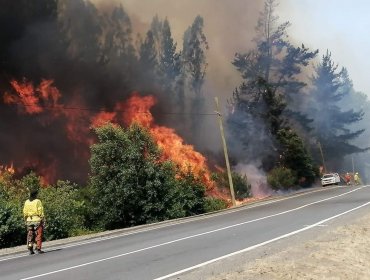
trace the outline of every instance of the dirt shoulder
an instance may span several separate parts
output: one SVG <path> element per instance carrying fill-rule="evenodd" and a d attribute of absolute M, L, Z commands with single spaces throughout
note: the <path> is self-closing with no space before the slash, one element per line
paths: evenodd
<path fill-rule="evenodd" d="M 227 280 L 231 279 L 235 280 L 244 279 L 264 280 L 281 279 L 310 279 L 314 280 L 323 279 L 370 279 L 370 214 L 367 214 L 349 224 L 336 227 L 330 230 L 324 231 L 318 236 L 312 240 L 296 244 L 271 255 L 250 262 L 246 262 L 232 272 L 225 272 L 209 277 L 204 277 L 204 279 L 215 280 Z"/>

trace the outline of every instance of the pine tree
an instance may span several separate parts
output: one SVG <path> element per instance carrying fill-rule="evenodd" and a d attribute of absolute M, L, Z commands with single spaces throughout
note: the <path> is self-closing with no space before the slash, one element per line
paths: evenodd
<path fill-rule="evenodd" d="M 307 85 L 298 78 L 302 71 L 316 55 L 317 51 L 311 51 L 303 45 L 297 48 L 289 42 L 287 32 L 290 22 L 279 23 L 279 17 L 274 14 L 278 3 L 274 0 L 266 0 L 264 8 L 260 15 L 256 28 L 255 48 L 245 53 L 237 53 L 232 63 L 240 73 L 243 79 L 242 83 L 233 93 L 233 97 L 231 101 L 231 113 L 228 118 L 231 132 L 237 140 L 246 150 L 244 160 L 260 161 L 263 168 L 268 171 L 273 168 L 283 150 L 281 140 L 278 136 L 279 131 L 283 129 L 291 129 L 293 121 L 297 119 L 305 124 L 309 121 L 305 116 L 297 112 L 293 113 L 289 105 L 292 99 Z M 255 149 L 262 146 L 262 149 Z"/>
<path fill-rule="evenodd" d="M 120 67 L 124 67 L 123 71 L 127 70 L 129 66 L 129 63 L 133 63 L 135 56 L 135 50 L 133 46 L 132 39 L 132 28 L 131 21 L 128 15 L 122 6 L 122 4 L 114 8 L 110 16 L 104 16 L 104 29 L 105 33 L 104 48 L 105 57 L 106 62 L 115 63 L 119 63 Z"/>
<path fill-rule="evenodd" d="M 156 81 L 156 75 L 158 70 L 158 66 L 157 53 L 155 46 L 155 39 L 151 30 L 149 30 L 146 35 L 145 41 L 141 43 L 139 54 L 139 61 L 141 69 L 143 76 L 147 79 L 149 79 L 149 84 L 150 82 L 155 83 Z"/>
<path fill-rule="evenodd" d="M 302 44 L 302 47 L 294 47 L 288 40 L 287 28 L 291 25 L 288 21 L 281 24 L 277 23 L 279 18 L 275 14 L 275 9 L 277 5 L 276 0 L 266 0 L 264 10 L 260 15 L 256 29 L 257 33 L 257 37 L 255 38 L 256 48 L 246 53 L 236 53 L 233 64 L 241 74 L 244 81 L 243 87 L 248 87 L 244 91 L 243 97 L 236 95 L 235 103 L 252 102 L 259 102 L 262 91 L 255 87 L 262 83 L 256 81 L 263 79 L 269 86 L 274 95 L 282 95 L 284 99 L 288 99 L 293 94 L 297 94 L 306 84 L 298 79 L 298 76 L 304 67 L 317 55 L 318 51 L 312 52 Z"/>
<path fill-rule="evenodd" d="M 353 89 L 352 83 L 345 68 L 338 70 L 338 66 L 332 61 L 331 54 L 328 50 L 323 56 L 321 61 L 316 67 L 314 76 L 312 78 L 313 89 L 311 93 L 312 97 L 312 101 L 308 111 L 314 120 L 314 133 L 323 148 L 325 156 L 328 160 L 333 159 L 337 162 L 340 163 L 344 156 L 349 154 L 361 152 L 365 150 L 350 143 L 363 133 L 364 129 L 351 130 L 350 126 L 362 120 L 364 113 L 361 109 L 357 110 L 351 109 L 344 111 L 339 106 L 341 100 L 346 96 L 348 96 Z"/>
<path fill-rule="evenodd" d="M 184 34 L 182 58 L 183 64 L 183 70 L 181 79 L 186 87 L 193 94 L 190 99 L 191 101 L 190 105 L 192 114 L 199 114 L 203 110 L 205 102 L 202 89 L 205 79 L 207 65 L 206 58 L 206 51 L 208 48 L 208 43 L 205 35 L 203 31 L 204 21 L 201 16 L 197 16 L 191 26 L 186 30 Z M 202 133 L 201 128 L 202 122 L 195 118 L 191 118 L 191 134 L 193 138 L 192 140 L 193 144 L 199 138 L 198 135 Z"/>
<path fill-rule="evenodd" d="M 182 69 L 181 58 L 181 54 L 176 51 L 177 44 L 172 37 L 169 21 L 165 19 L 162 25 L 160 46 L 159 59 L 159 69 L 161 77 L 163 81 L 164 90 L 171 95 L 173 101 L 183 103 L 183 92 L 179 86 L 179 81 L 181 78 Z M 176 94 L 176 96 L 173 95 Z"/>
<path fill-rule="evenodd" d="M 99 12 L 95 6 L 89 1 L 77 0 L 66 0 L 64 1 L 60 1 L 59 9 L 59 20 L 62 31 L 69 43 L 69 55 L 77 61 L 90 64 L 104 63 L 103 47 L 101 40 L 103 29 L 102 18 L 99 14 Z M 79 16 L 74 16 L 77 12 Z"/>
<path fill-rule="evenodd" d="M 204 24 L 204 20 L 201 16 L 197 16 L 194 21 L 192 25 L 188 28 L 184 34 L 183 51 L 183 59 L 185 66 L 187 75 L 189 79 L 190 86 L 196 97 L 197 98 L 201 98 L 202 96 L 201 90 L 204 82 L 206 71 L 207 65 L 205 52 L 208 48 L 208 43 L 205 35 L 203 31 Z"/>

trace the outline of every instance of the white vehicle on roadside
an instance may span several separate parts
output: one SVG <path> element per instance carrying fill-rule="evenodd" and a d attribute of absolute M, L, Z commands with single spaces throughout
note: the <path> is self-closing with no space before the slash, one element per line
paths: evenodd
<path fill-rule="evenodd" d="M 340 177 L 338 173 L 327 173 L 322 176 L 321 181 L 322 186 L 331 185 L 333 184 L 338 185 L 340 182 Z"/>

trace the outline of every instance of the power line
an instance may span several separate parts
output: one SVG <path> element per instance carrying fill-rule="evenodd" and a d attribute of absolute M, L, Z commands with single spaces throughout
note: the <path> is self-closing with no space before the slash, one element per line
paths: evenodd
<path fill-rule="evenodd" d="M 15 102 L 11 104 L 14 104 L 26 107 L 34 107 L 41 108 L 49 110 L 66 110 L 87 111 L 93 111 L 111 113 L 119 113 L 132 112 L 140 114 L 153 114 L 150 112 L 145 112 L 126 110 L 121 110 L 107 111 L 106 109 L 100 108 L 91 108 L 75 107 L 63 106 L 59 107 L 42 105 L 29 104 L 25 103 Z M 189 115 L 189 116 L 193 115 L 210 116 L 215 116 L 219 114 L 215 113 L 190 113 L 170 112 L 158 112 L 160 113 L 156 113 L 156 115 Z"/>

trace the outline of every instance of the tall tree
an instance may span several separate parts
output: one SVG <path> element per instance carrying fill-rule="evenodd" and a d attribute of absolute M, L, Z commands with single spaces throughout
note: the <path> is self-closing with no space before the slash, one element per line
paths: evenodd
<path fill-rule="evenodd" d="M 316 55 L 317 51 L 312 52 L 304 46 L 296 47 L 288 41 L 287 27 L 291 26 L 289 22 L 280 23 L 275 11 L 278 4 L 275 0 L 266 0 L 264 8 L 260 15 L 256 28 L 255 48 L 245 53 L 236 53 L 232 63 L 241 74 L 243 81 L 239 88 L 234 91 L 231 103 L 232 107 L 232 112 L 229 116 L 228 120 L 233 134 L 250 153 L 246 153 L 260 160 L 265 169 L 270 169 L 274 163 L 270 155 L 278 156 L 279 142 L 276 136 L 278 131 L 287 125 L 287 121 L 294 116 L 308 121 L 302 114 L 288 114 L 290 110 L 289 106 L 292 96 L 300 92 L 306 84 L 298 78 L 302 71 Z M 264 146 L 263 151 L 254 149 L 260 145 Z"/>
<path fill-rule="evenodd" d="M 204 21 L 202 17 L 198 15 L 191 26 L 185 31 L 183 39 L 183 50 L 182 54 L 183 70 L 179 85 L 183 85 L 193 93 L 190 99 L 191 100 L 190 107 L 192 114 L 198 114 L 202 112 L 205 103 L 202 89 L 205 79 L 207 65 L 206 56 L 206 51 L 208 48 L 208 43 L 205 35 L 203 31 L 204 25 Z M 191 142 L 196 143 L 199 135 L 203 133 L 201 128 L 202 122 L 198 118 L 192 117 L 191 120 L 191 132 L 192 138 Z"/>
<path fill-rule="evenodd" d="M 321 61 L 315 69 L 315 73 L 312 78 L 313 89 L 311 92 L 312 99 L 311 104 L 308 110 L 314 120 L 314 133 L 322 145 L 326 158 L 331 159 L 339 163 L 345 155 L 361 152 L 365 150 L 354 145 L 351 142 L 361 135 L 364 131 L 364 129 L 351 130 L 350 126 L 362 120 L 364 113 L 361 109 L 357 110 L 351 109 L 345 111 L 339 106 L 342 99 L 350 94 L 353 89 L 352 83 L 345 68 L 338 70 L 338 66 L 332 61 L 331 54 L 328 50 L 323 56 Z M 334 167 L 339 167 L 336 163 Z"/>
<path fill-rule="evenodd" d="M 141 68 L 141 70 L 143 74 L 146 79 L 150 79 L 148 82 L 152 84 L 155 83 L 157 75 L 158 67 L 157 53 L 155 45 L 155 39 L 152 31 L 150 30 L 149 30 L 146 35 L 145 39 L 142 43 L 140 47 L 139 56 L 139 60 Z"/>
<path fill-rule="evenodd" d="M 159 54 L 159 67 L 160 73 L 163 78 L 164 83 L 166 91 L 171 91 L 175 90 L 177 82 L 181 73 L 181 66 L 180 54 L 176 52 L 177 45 L 174 41 L 172 37 L 170 25 L 167 19 L 164 19 L 162 27 L 162 33 L 160 45 L 161 52 Z"/>
<path fill-rule="evenodd" d="M 110 16 L 105 15 L 104 20 L 104 31 L 105 35 L 104 42 L 104 57 L 107 63 L 110 62 L 110 63 L 119 62 L 120 67 L 124 66 L 123 71 L 127 69 L 130 63 L 134 63 L 135 51 L 132 40 L 132 28 L 131 21 L 128 15 L 122 6 L 122 4 L 114 8 Z"/>
<path fill-rule="evenodd" d="M 279 17 L 275 15 L 275 11 L 277 4 L 275 0 L 266 0 L 264 9 L 260 16 L 256 29 L 257 35 L 255 39 L 256 44 L 256 48 L 251 50 L 246 53 L 236 53 L 233 64 L 241 74 L 244 81 L 244 87 L 250 87 L 250 90 L 245 91 L 245 95 L 250 95 L 249 97 L 245 96 L 242 98 L 236 98 L 236 102 L 242 102 L 244 98 L 256 103 L 263 91 L 256 91 L 256 81 L 263 79 L 271 88 L 273 95 L 283 95 L 286 100 L 290 95 L 298 93 L 306 84 L 302 81 L 300 81 L 298 77 L 304 67 L 317 55 L 318 51 L 312 52 L 302 44 L 302 47 L 294 47 L 288 40 L 287 28 L 290 26 L 290 22 L 279 23 Z"/>
<path fill-rule="evenodd" d="M 362 92 L 357 91 L 352 89 L 349 95 L 344 96 L 338 103 L 338 104 L 343 110 L 347 110 L 355 108 L 358 110 L 362 110 L 364 113 L 362 120 L 356 123 L 351 124 L 351 128 L 354 130 L 358 130 L 363 128 L 370 123 L 370 100 L 368 95 Z M 364 183 L 370 183 L 370 151 L 357 154 L 353 154 L 345 158 L 343 168 L 346 170 L 352 170 L 352 168 L 359 172 L 360 172 L 361 178 Z M 366 129 L 360 136 L 352 141 L 352 144 L 361 147 L 370 147 L 370 130 Z"/>
<path fill-rule="evenodd" d="M 156 15 L 153 19 L 149 31 L 152 36 L 152 54 L 155 55 L 156 66 L 155 73 L 155 77 L 162 90 L 165 94 L 167 99 L 169 100 L 180 109 L 184 109 L 184 85 L 182 53 L 177 51 L 177 45 L 172 36 L 170 24 L 167 18 L 162 20 Z"/>
<path fill-rule="evenodd" d="M 201 98 L 201 91 L 204 81 L 207 67 L 206 56 L 205 52 L 208 48 L 208 43 L 205 35 L 203 31 L 204 21 L 202 17 L 198 15 L 195 19 L 192 25 L 186 30 L 184 34 L 183 47 L 183 59 L 189 79 L 190 86 L 194 93 L 197 98 Z"/>
<path fill-rule="evenodd" d="M 77 62 L 81 62 L 89 64 L 103 63 L 104 61 L 102 40 L 103 28 L 102 18 L 97 9 L 90 1 L 76 0 L 61 0 L 59 3 L 59 21 L 63 33 L 69 42 L 68 51 L 71 58 Z"/>

